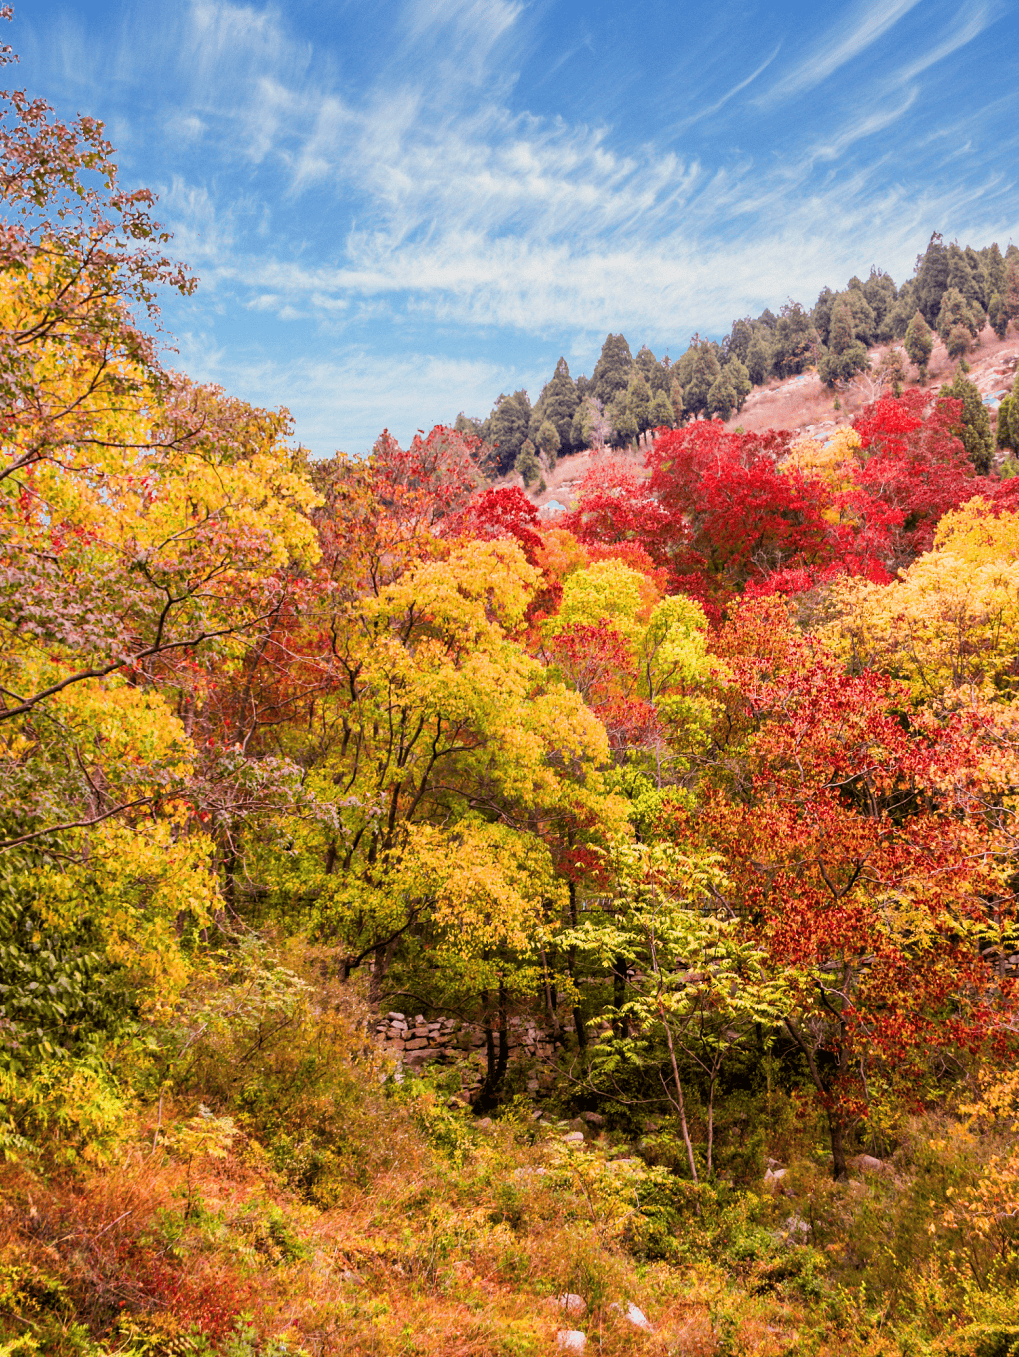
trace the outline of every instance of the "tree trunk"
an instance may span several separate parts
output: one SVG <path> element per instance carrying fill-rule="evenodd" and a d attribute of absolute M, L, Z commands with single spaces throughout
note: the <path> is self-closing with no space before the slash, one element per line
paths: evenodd
<path fill-rule="evenodd" d="M 586 1030 L 580 1010 L 579 1005 L 573 1005 L 573 1012 L 574 1023 L 577 1034 L 578 1044 L 581 1049 L 585 1048 L 587 1044 L 587 1037 Z M 575 882 L 571 880 L 568 887 L 569 891 L 571 925 L 575 928 L 578 921 L 578 917 Z M 576 950 L 574 946 L 568 949 L 568 968 L 571 980 L 574 981 L 574 973 Z"/>
<path fill-rule="evenodd" d="M 676 1092 L 676 1104 L 680 1120 L 682 1133 L 688 1156 L 688 1161 L 693 1182 L 696 1184 L 699 1180 L 685 1112 L 685 1100 L 677 1063 L 671 1029 L 666 1021 L 664 1025 L 670 1056 L 674 1085 Z"/>

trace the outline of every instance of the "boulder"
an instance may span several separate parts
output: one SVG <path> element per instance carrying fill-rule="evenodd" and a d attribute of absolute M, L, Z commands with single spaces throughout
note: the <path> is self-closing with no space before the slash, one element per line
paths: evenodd
<path fill-rule="evenodd" d="M 863 1173 L 875 1173 L 883 1171 L 886 1166 L 884 1162 L 878 1158 L 867 1154 L 861 1154 L 850 1160 L 851 1166 Z"/>
<path fill-rule="evenodd" d="M 763 1181 L 766 1188 L 773 1189 L 777 1189 L 779 1185 L 788 1172 L 788 1168 L 780 1168 L 774 1169 L 770 1168 L 766 1170 Z"/>
<path fill-rule="evenodd" d="M 581 1114 L 582 1120 L 591 1125 L 596 1126 L 604 1125 L 605 1121 L 605 1117 L 601 1114 L 594 1112 L 585 1112 Z"/>
<path fill-rule="evenodd" d="M 628 1301 L 624 1307 L 616 1303 L 611 1304 L 609 1309 L 620 1314 L 633 1326 L 646 1332 L 653 1332 L 652 1326 L 642 1311 L 632 1302 Z"/>
<path fill-rule="evenodd" d="M 574 1330 L 560 1330 L 557 1334 L 557 1345 L 559 1349 L 571 1353 L 583 1353 L 586 1346 L 586 1336 L 583 1332 Z"/>
<path fill-rule="evenodd" d="M 583 1144 L 585 1138 L 583 1132 L 579 1131 L 572 1131 L 565 1134 L 562 1138 L 565 1143 L 570 1144 Z"/>
<path fill-rule="evenodd" d="M 568 1315 L 582 1315 L 586 1310 L 586 1302 L 580 1295 L 573 1293 L 562 1293 L 552 1301 Z"/>

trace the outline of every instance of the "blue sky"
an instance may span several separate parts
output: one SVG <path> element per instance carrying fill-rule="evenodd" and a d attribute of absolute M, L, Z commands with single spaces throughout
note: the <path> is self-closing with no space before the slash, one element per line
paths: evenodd
<path fill-rule="evenodd" d="M 934 229 L 973 245 L 1019 240 L 1018 6 L 1005 0 L 862 0 L 785 4 L 735 0 L 581 4 L 557 0 L 291 0 L 282 6 L 205 0 L 21 0 L 10 36 L 22 59 L 14 78 L 67 114 L 82 111 L 104 118 L 128 186 L 147 185 L 160 195 L 159 214 L 202 282 L 195 298 L 166 304 L 163 316 L 179 347 L 174 364 L 259 404 L 289 406 L 300 438 L 318 455 L 365 451 L 384 425 L 405 441 L 416 428 L 488 411 L 500 391 L 526 387 L 534 399 L 563 353 L 573 373 L 590 372 L 609 329 L 677 357 L 695 330 L 720 337 L 734 317 L 794 298 L 810 305 L 820 289 L 878 264 L 901 282 Z"/>

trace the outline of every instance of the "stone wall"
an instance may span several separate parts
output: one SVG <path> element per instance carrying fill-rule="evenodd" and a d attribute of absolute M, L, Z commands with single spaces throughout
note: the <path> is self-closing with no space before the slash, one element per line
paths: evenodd
<path fill-rule="evenodd" d="M 481 1083 L 481 1074 L 486 1064 L 486 1040 L 483 1027 L 452 1018 L 428 1021 L 420 1014 L 410 1018 L 393 1010 L 378 1020 L 374 1031 L 386 1051 L 399 1057 L 406 1066 L 419 1069 L 429 1062 L 449 1063 L 458 1058 L 467 1060 L 477 1071 L 475 1086 Z M 511 1017 L 508 1022 L 509 1065 L 550 1059 L 555 1052 L 551 1035 L 540 1028 L 532 1018 Z M 537 1089 L 537 1079 L 529 1081 Z M 498 1050 L 498 1033 L 495 1037 Z"/>

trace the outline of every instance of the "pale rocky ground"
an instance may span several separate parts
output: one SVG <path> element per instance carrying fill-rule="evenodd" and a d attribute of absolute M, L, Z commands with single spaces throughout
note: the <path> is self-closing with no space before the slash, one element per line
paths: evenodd
<path fill-rule="evenodd" d="M 837 428 L 848 423 L 882 391 L 874 375 L 890 345 L 880 345 L 870 350 L 871 372 L 859 376 L 844 392 L 832 393 L 813 372 L 754 388 L 741 411 L 725 425 L 729 431 L 742 427 L 746 432 L 762 432 L 768 429 L 790 429 L 805 437 L 827 438 Z M 560 459 L 541 493 L 532 488 L 528 498 L 540 509 L 554 500 L 571 509 L 581 482 L 591 468 L 616 462 L 642 468 L 645 449 L 643 441 L 639 450 L 591 449 Z M 966 357 L 971 369 L 968 377 L 985 397 L 1011 388 L 1019 359 L 1019 336 L 1011 329 L 1005 340 L 999 340 L 990 326 L 986 326 L 975 349 Z M 936 337 L 926 389 L 933 391 L 952 379 L 957 366 Z M 498 481 L 496 485 L 524 488 L 521 478 L 515 474 Z M 833 408 L 837 394 L 842 409 Z"/>

